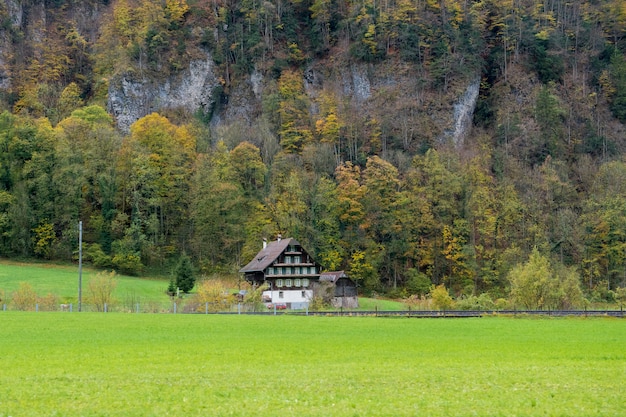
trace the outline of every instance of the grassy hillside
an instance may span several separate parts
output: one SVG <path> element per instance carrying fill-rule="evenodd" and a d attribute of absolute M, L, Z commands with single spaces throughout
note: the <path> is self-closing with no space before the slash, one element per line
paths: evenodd
<path fill-rule="evenodd" d="M 60 298 L 59 302 L 70 303 L 77 303 L 78 283 L 78 267 L 74 265 L 63 265 L 47 263 L 28 263 L 0 260 L 0 298 L 10 299 L 12 293 L 17 290 L 22 282 L 28 282 L 39 296 L 54 294 Z M 169 304 L 169 298 L 165 293 L 168 283 L 167 279 L 133 277 L 121 275 L 116 275 L 117 285 L 113 295 L 118 303 L 132 305 L 136 303 L 144 304 L 148 302 L 163 305 Z M 360 302 L 360 310 L 404 310 L 406 307 L 404 303 L 390 300 L 366 298 L 361 297 Z M 83 291 L 84 297 L 88 297 L 89 280 L 100 271 L 90 268 L 83 268 Z"/>
<path fill-rule="evenodd" d="M 20 283 L 28 282 L 39 296 L 44 296 L 49 293 L 59 296 L 61 302 L 76 302 L 78 295 L 78 266 L 47 264 L 41 263 L 35 264 L 14 262 L 0 259 L 0 289 L 7 296 L 19 288 Z M 117 285 L 113 296 L 120 301 L 129 297 L 141 300 L 161 300 L 165 301 L 169 298 L 164 294 L 168 284 L 166 280 L 160 279 L 150 279 L 116 275 Z M 82 280 L 83 284 L 83 294 L 87 295 L 89 280 L 100 271 L 89 268 L 83 268 Z"/>
<path fill-rule="evenodd" d="M 514 319 L 423 320 L 362 318 L 155 315 L 83 314 L 0 312 L 3 336 L 0 341 L 0 415 L 48 416 L 53 415 L 111 416 L 181 415 L 190 416 L 416 416 L 502 416 L 622 416 L 626 411 L 622 391 L 615 385 L 626 377 L 626 360 L 623 347 L 626 342 L 626 321 L 606 319 Z"/>

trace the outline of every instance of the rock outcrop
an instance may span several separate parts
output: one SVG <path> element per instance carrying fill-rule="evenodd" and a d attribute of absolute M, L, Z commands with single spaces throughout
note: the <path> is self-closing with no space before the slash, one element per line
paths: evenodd
<path fill-rule="evenodd" d="M 472 125 L 473 117 L 476 106 L 479 93 L 480 83 L 480 78 L 475 78 L 468 86 L 464 93 L 453 106 L 454 114 L 453 113 L 454 127 L 452 133 L 452 139 L 455 146 L 461 146 L 464 140 L 467 136 Z"/>
<path fill-rule="evenodd" d="M 164 110 L 183 110 L 190 113 L 202 112 L 204 114 L 210 114 L 216 102 L 216 92 L 221 86 L 214 70 L 215 64 L 209 55 L 206 59 L 192 61 L 187 69 L 164 80 L 159 80 L 133 74 L 123 74 L 114 78 L 109 84 L 108 97 L 108 110 L 114 117 L 120 130 L 127 132 L 135 121 L 153 112 L 160 112 Z"/>

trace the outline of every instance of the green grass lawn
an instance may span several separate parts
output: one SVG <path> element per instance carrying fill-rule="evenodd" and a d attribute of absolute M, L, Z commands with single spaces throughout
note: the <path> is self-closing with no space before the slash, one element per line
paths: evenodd
<path fill-rule="evenodd" d="M 374 310 L 383 311 L 401 311 L 407 309 L 407 305 L 401 302 L 390 300 L 374 298 L 369 298 L 359 297 L 359 310 L 376 311 Z"/>
<path fill-rule="evenodd" d="M 13 262 L 5 260 L 0 260 L 0 291 L 4 291 L 7 297 L 19 288 L 20 282 L 28 282 L 40 297 L 50 293 L 59 296 L 61 302 L 76 302 L 78 297 L 78 265 L 63 265 Z M 157 300 L 166 302 L 168 298 L 165 293 L 168 283 L 165 279 L 149 279 L 119 275 L 115 278 L 118 282 L 113 296 L 121 302 L 129 298 L 140 300 Z M 85 267 L 82 274 L 83 295 L 86 295 L 89 279 L 99 271 Z"/>
<path fill-rule="evenodd" d="M 626 414 L 623 385 L 626 375 L 626 321 L 617 319 L 525 319 L 503 318 L 458 319 L 416 319 L 398 318 L 182 315 L 0 312 L 0 416 L 425 416 L 622 416 Z"/>
<path fill-rule="evenodd" d="M 78 265 L 63 265 L 40 263 L 22 263 L 0 259 L 0 297 L 10 298 L 11 294 L 18 289 L 21 282 L 28 282 L 39 296 L 50 294 L 57 295 L 61 303 L 76 303 L 78 296 Z M 163 311 L 171 308 L 171 301 L 165 293 L 168 283 L 168 279 L 159 279 L 117 275 L 117 286 L 113 294 L 117 305 L 112 308 L 134 309 L 135 303 L 141 303 L 143 311 Z M 360 310 L 403 310 L 407 307 L 404 303 L 391 300 L 360 298 Z M 83 302 L 88 294 L 88 282 L 98 271 L 91 268 L 85 267 L 82 274 L 83 288 Z"/>

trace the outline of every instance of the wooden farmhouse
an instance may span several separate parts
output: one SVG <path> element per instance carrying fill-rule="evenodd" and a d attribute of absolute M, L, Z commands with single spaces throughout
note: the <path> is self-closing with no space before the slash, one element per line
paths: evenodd
<path fill-rule="evenodd" d="M 268 284 L 270 288 L 262 293 L 264 302 L 269 306 L 274 306 L 278 308 L 299 309 L 307 308 L 313 298 L 315 289 L 320 283 L 321 268 L 295 239 L 278 237 L 276 241 L 268 242 L 264 241 L 262 250 L 245 266 L 239 272 L 244 274 L 246 281 L 255 285 Z M 337 280 L 331 281 L 333 285 L 345 282 Z M 349 289 L 341 293 L 352 294 Z M 356 288 L 354 288 L 354 296 L 356 299 Z"/>

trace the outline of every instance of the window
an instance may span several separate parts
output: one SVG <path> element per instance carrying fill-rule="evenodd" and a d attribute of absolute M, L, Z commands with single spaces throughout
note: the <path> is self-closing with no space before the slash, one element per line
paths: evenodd
<path fill-rule="evenodd" d="M 292 285 L 292 280 L 290 279 L 286 279 L 285 282 L 285 286 L 287 287 L 291 287 Z"/>
<path fill-rule="evenodd" d="M 283 291 L 279 291 L 279 298 L 282 298 L 280 299 L 284 298 L 284 294 Z"/>
<path fill-rule="evenodd" d="M 279 287 L 283 287 L 283 279 L 277 279 L 276 282 L 276 286 Z"/>
<path fill-rule="evenodd" d="M 286 256 L 285 259 L 285 263 L 287 264 L 291 264 L 291 259 L 292 259 L 290 256 Z"/>
<path fill-rule="evenodd" d="M 306 291 L 301 291 L 301 296 L 302 298 L 306 298 Z"/>
<path fill-rule="evenodd" d="M 309 283 L 309 279 L 305 279 L 307 278 L 303 279 L 302 280 L 302 286 L 304 287 L 308 287 Z"/>
<path fill-rule="evenodd" d="M 301 285 L 301 279 L 297 278 L 295 279 L 294 280 L 294 286 L 296 287 L 300 287 Z"/>
<path fill-rule="evenodd" d="M 294 263 L 299 264 L 301 263 L 301 257 L 299 256 L 294 256 Z"/>

